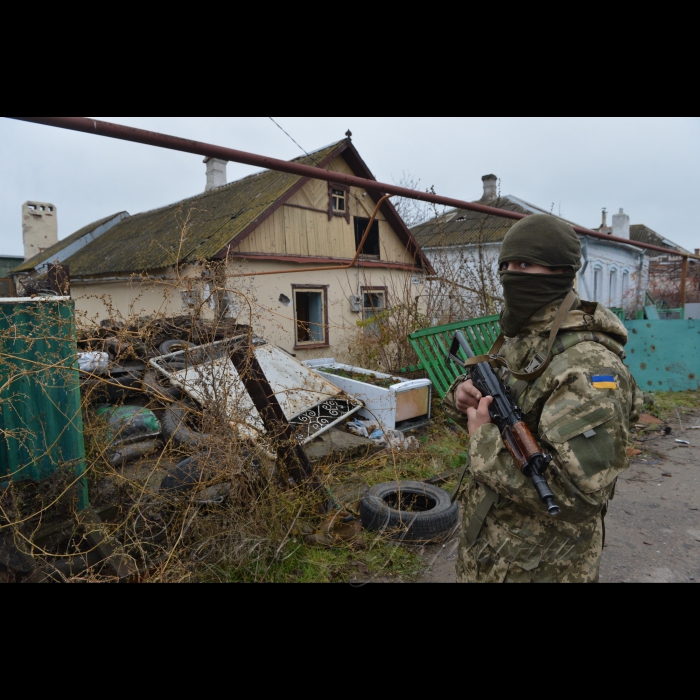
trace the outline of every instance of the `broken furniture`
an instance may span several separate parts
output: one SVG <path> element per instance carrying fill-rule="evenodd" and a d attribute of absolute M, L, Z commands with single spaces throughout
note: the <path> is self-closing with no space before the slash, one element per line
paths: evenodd
<path fill-rule="evenodd" d="M 393 377 L 389 375 L 338 363 L 333 359 L 309 360 L 303 363 L 350 396 L 354 396 L 365 405 L 358 413 L 366 420 L 378 424 L 382 430 L 393 430 L 406 431 L 427 425 L 431 418 L 432 383 L 429 379 L 410 380 Z"/>
<path fill-rule="evenodd" d="M 226 415 L 242 436 L 259 440 L 265 433 L 264 420 L 248 392 L 231 358 L 239 344 L 248 342 L 248 336 L 242 336 L 194 348 L 190 348 L 151 360 L 150 364 L 162 376 L 200 405 L 215 406 Z M 262 339 L 253 338 L 254 354 L 287 420 L 292 426 L 300 444 L 307 444 L 320 435 L 343 422 L 363 408 L 361 401 L 346 394 L 332 382 L 300 363 L 282 350 Z"/>

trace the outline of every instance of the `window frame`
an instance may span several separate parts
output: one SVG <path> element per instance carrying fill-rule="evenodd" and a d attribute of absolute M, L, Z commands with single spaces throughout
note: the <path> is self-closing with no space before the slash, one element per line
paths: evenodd
<path fill-rule="evenodd" d="M 330 333 L 329 318 L 328 297 L 329 285 L 323 285 L 315 284 L 301 285 L 292 285 L 292 289 L 294 333 L 294 351 L 321 349 L 330 347 Z M 297 292 L 315 292 L 322 293 L 323 315 L 323 325 L 325 340 L 321 343 L 314 341 L 306 343 L 300 343 L 298 334 L 299 326 L 299 322 L 297 312 Z"/>
<path fill-rule="evenodd" d="M 609 292 L 610 306 L 616 307 L 620 282 L 620 277 L 618 267 L 612 267 L 608 270 L 609 288 Z"/>
<path fill-rule="evenodd" d="M 366 307 L 364 303 L 366 294 L 383 294 L 385 306 L 378 311 L 385 311 L 389 310 L 389 302 L 388 287 L 384 286 L 371 286 L 367 287 L 363 286 L 361 289 L 363 307 L 362 309 L 363 321 L 368 321 L 374 317 L 367 318 L 364 313 L 371 307 Z"/>
<path fill-rule="evenodd" d="M 372 226 L 376 226 L 377 232 L 377 246 L 378 254 L 371 254 L 361 253 L 360 259 L 367 260 L 381 260 L 381 230 L 380 219 L 376 218 Z M 354 218 L 355 250 L 357 250 L 361 241 L 359 234 L 358 236 L 357 223 L 359 219 L 368 222 L 372 219 L 369 217 L 355 216 Z"/>
<path fill-rule="evenodd" d="M 329 200 L 328 205 L 328 213 L 329 221 L 332 221 L 336 217 L 344 217 L 349 225 L 351 220 L 350 213 L 350 187 L 342 184 L 329 182 L 328 185 L 328 196 Z M 341 190 L 345 192 L 345 211 L 336 211 L 333 206 L 334 202 L 334 197 L 333 190 Z"/>
<path fill-rule="evenodd" d="M 598 265 L 593 268 L 593 280 L 594 302 L 603 304 L 602 299 L 604 295 L 604 287 L 605 281 L 604 274 L 605 270 L 602 266 Z M 600 281 L 600 285 L 598 285 L 598 278 Z"/>

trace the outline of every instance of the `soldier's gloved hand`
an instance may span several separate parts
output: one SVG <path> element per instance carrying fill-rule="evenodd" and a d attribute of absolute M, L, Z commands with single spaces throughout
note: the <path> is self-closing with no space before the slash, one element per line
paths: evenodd
<path fill-rule="evenodd" d="M 467 414 L 469 421 L 468 427 L 470 436 L 473 436 L 476 431 L 483 426 L 492 423 L 492 420 L 488 409 L 493 402 L 493 397 L 484 397 L 479 403 L 477 408 L 472 408 L 468 409 Z"/>
<path fill-rule="evenodd" d="M 481 392 L 476 389 L 472 381 L 468 380 L 457 387 L 455 394 L 455 405 L 458 411 L 466 415 L 469 409 L 478 409 L 479 403 L 483 398 Z"/>

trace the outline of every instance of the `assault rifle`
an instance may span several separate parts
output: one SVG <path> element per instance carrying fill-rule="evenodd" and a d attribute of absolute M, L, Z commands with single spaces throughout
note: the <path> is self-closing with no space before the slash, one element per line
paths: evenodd
<path fill-rule="evenodd" d="M 557 517 L 560 513 L 560 508 L 554 501 L 554 496 L 545 478 L 548 467 L 553 458 L 545 454 L 523 419 L 521 410 L 514 400 L 510 391 L 497 376 L 488 361 L 471 367 L 471 379 L 474 385 L 484 397 L 494 397 L 489 410 L 492 421 L 499 429 L 506 446 L 525 477 L 532 480 L 533 485 L 551 517 Z M 460 346 L 470 359 L 476 357 L 461 332 L 457 332 L 452 345 L 449 359 L 462 369 L 467 369 L 467 366 L 458 356 Z"/>

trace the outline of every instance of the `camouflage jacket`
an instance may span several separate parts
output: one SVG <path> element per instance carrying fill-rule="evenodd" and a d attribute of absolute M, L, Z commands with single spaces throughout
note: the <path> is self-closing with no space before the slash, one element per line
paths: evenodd
<path fill-rule="evenodd" d="M 570 312 L 559 333 L 553 360 L 543 375 L 531 383 L 515 382 L 508 370 L 500 370 L 501 379 L 510 386 L 523 412 L 525 421 L 544 449 L 555 458 L 546 476 L 562 510 L 561 516 L 555 520 L 549 519 L 530 481 L 518 470 L 494 424 L 483 426 L 470 438 L 471 481 L 465 500 L 467 521 L 483 496 L 479 483 L 489 487 L 499 495 L 499 501 L 490 514 L 481 536 L 489 541 L 494 550 L 515 537 L 525 541 L 578 542 L 581 552 L 596 539 L 602 552 L 602 513 L 611 497 L 618 476 L 628 468 L 629 426 L 637 421 L 642 404 L 642 394 L 623 362 L 628 334 L 620 320 L 602 306 L 579 301 Z M 512 371 L 523 372 L 537 354 L 545 354 L 558 305 L 541 310 L 518 337 L 507 340 L 500 353 Z M 468 419 L 455 408 L 454 395 L 460 380 L 452 387 L 445 400 L 445 408 L 454 420 L 466 428 Z"/>

